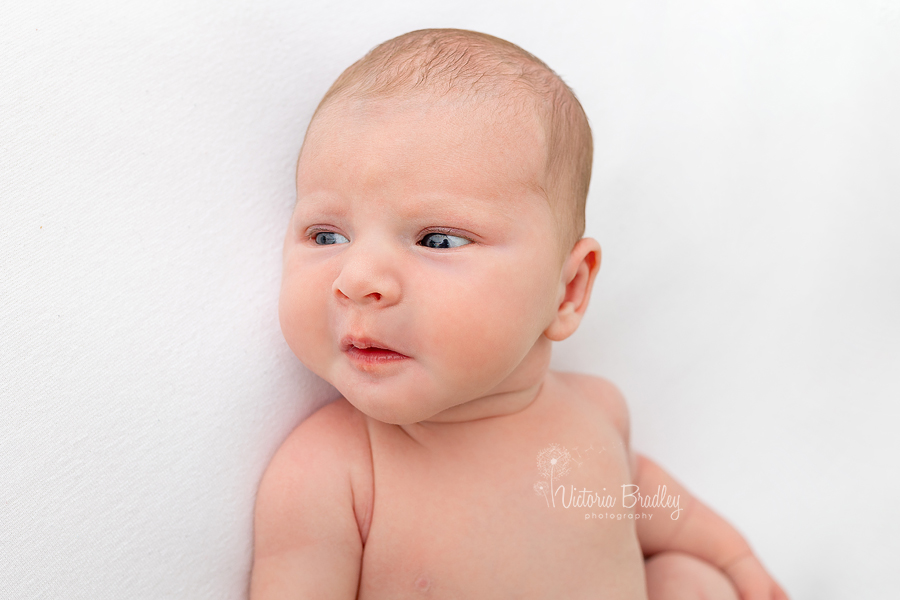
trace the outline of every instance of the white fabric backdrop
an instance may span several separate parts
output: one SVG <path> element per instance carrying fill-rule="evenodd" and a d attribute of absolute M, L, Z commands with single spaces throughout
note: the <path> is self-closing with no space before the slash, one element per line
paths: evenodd
<path fill-rule="evenodd" d="M 12 0 L 0 15 L 0 598 L 244 598 L 250 565 L 253 499 L 262 470 L 288 431 L 335 392 L 303 370 L 281 339 L 276 313 L 281 238 L 293 202 L 293 163 L 314 105 L 337 74 L 376 43 L 408 30 L 439 25 L 482 30 L 516 42 L 550 63 L 578 93 L 594 125 L 596 156 L 587 231 L 604 245 L 604 262 L 584 327 L 555 351 L 554 367 L 609 376 L 631 402 L 635 443 L 741 528 L 794 599 L 894 598 L 898 545 L 897 497 L 900 258 L 900 6 L 890 0 L 720 2 L 466 1 L 161 0 L 153 3 L 81 2 L 79 6 Z"/>

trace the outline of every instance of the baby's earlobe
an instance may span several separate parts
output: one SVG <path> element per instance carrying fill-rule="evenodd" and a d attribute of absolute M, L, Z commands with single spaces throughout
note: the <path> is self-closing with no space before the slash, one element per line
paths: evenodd
<path fill-rule="evenodd" d="M 573 302 L 566 300 L 560 305 L 555 319 L 543 332 L 545 336 L 552 341 L 561 341 L 571 336 L 580 324 L 581 316 L 577 310 Z"/>

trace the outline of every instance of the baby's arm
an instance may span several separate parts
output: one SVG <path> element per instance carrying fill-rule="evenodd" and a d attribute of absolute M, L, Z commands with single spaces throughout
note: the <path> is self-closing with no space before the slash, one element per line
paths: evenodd
<path fill-rule="evenodd" d="M 254 552 L 250 588 L 250 600 L 282 600 L 286 598 L 356 599 L 365 531 L 372 495 L 365 492 L 371 488 L 369 450 L 365 427 L 359 414 L 345 401 L 339 400 L 317 412 L 294 430 L 275 454 L 263 477 L 257 494 L 254 523 Z"/>
<path fill-rule="evenodd" d="M 666 551 L 678 551 L 695 556 L 717 567 L 730 578 L 742 600 L 787 600 L 787 596 L 767 572 L 753 553 L 748 543 L 731 525 L 694 497 L 660 467 L 646 457 L 633 455 L 633 480 L 643 494 L 655 494 L 661 485 L 666 487 L 666 495 L 680 496 L 680 512 L 677 519 L 672 518 L 673 508 L 641 508 L 638 504 L 634 511 L 654 514 L 651 519 L 637 520 L 637 533 L 643 553 L 647 557 Z"/>

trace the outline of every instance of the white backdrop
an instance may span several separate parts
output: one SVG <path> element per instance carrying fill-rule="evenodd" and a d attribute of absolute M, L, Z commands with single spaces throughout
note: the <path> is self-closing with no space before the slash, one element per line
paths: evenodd
<path fill-rule="evenodd" d="M 623 389 L 632 407 L 634 443 L 737 525 L 795 599 L 894 598 L 900 535 L 897 510 L 900 295 L 900 5 L 891 0 L 768 0 L 752 3 L 631 1 L 239 0 L 50 3 L 5 0 L 0 18 L 0 598 L 245 598 L 250 565 L 253 499 L 262 470 L 289 430 L 335 393 L 300 367 L 280 336 L 276 312 L 282 235 L 293 203 L 293 164 L 314 105 L 338 73 L 379 41 L 422 27 L 461 27 L 485 31 L 518 43 L 551 64 L 578 93 L 594 126 L 596 145 L 595 174 L 588 208 L 588 233 L 601 241 L 605 258 L 584 328 L 556 348 L 554 367 L 608 376 Z"/>

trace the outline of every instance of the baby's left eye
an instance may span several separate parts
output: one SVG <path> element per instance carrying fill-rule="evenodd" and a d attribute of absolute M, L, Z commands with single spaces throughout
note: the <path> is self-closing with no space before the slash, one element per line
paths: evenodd
<path fill-rule="evenodd" d="M 314 240 L 317 245 L 329 245 L 346 243 L 350 241 L 344 236 L 335 232 L 325 231 L 319 231 L 313 236 Z"/>
<path fill-rule="evenodd" d="M 441 233 L 429 233 L 422 238 L 420 245 L 431 248 L 452 248 L 457 247 L 471 243 L 471 241 L 465 238 Z"/>

